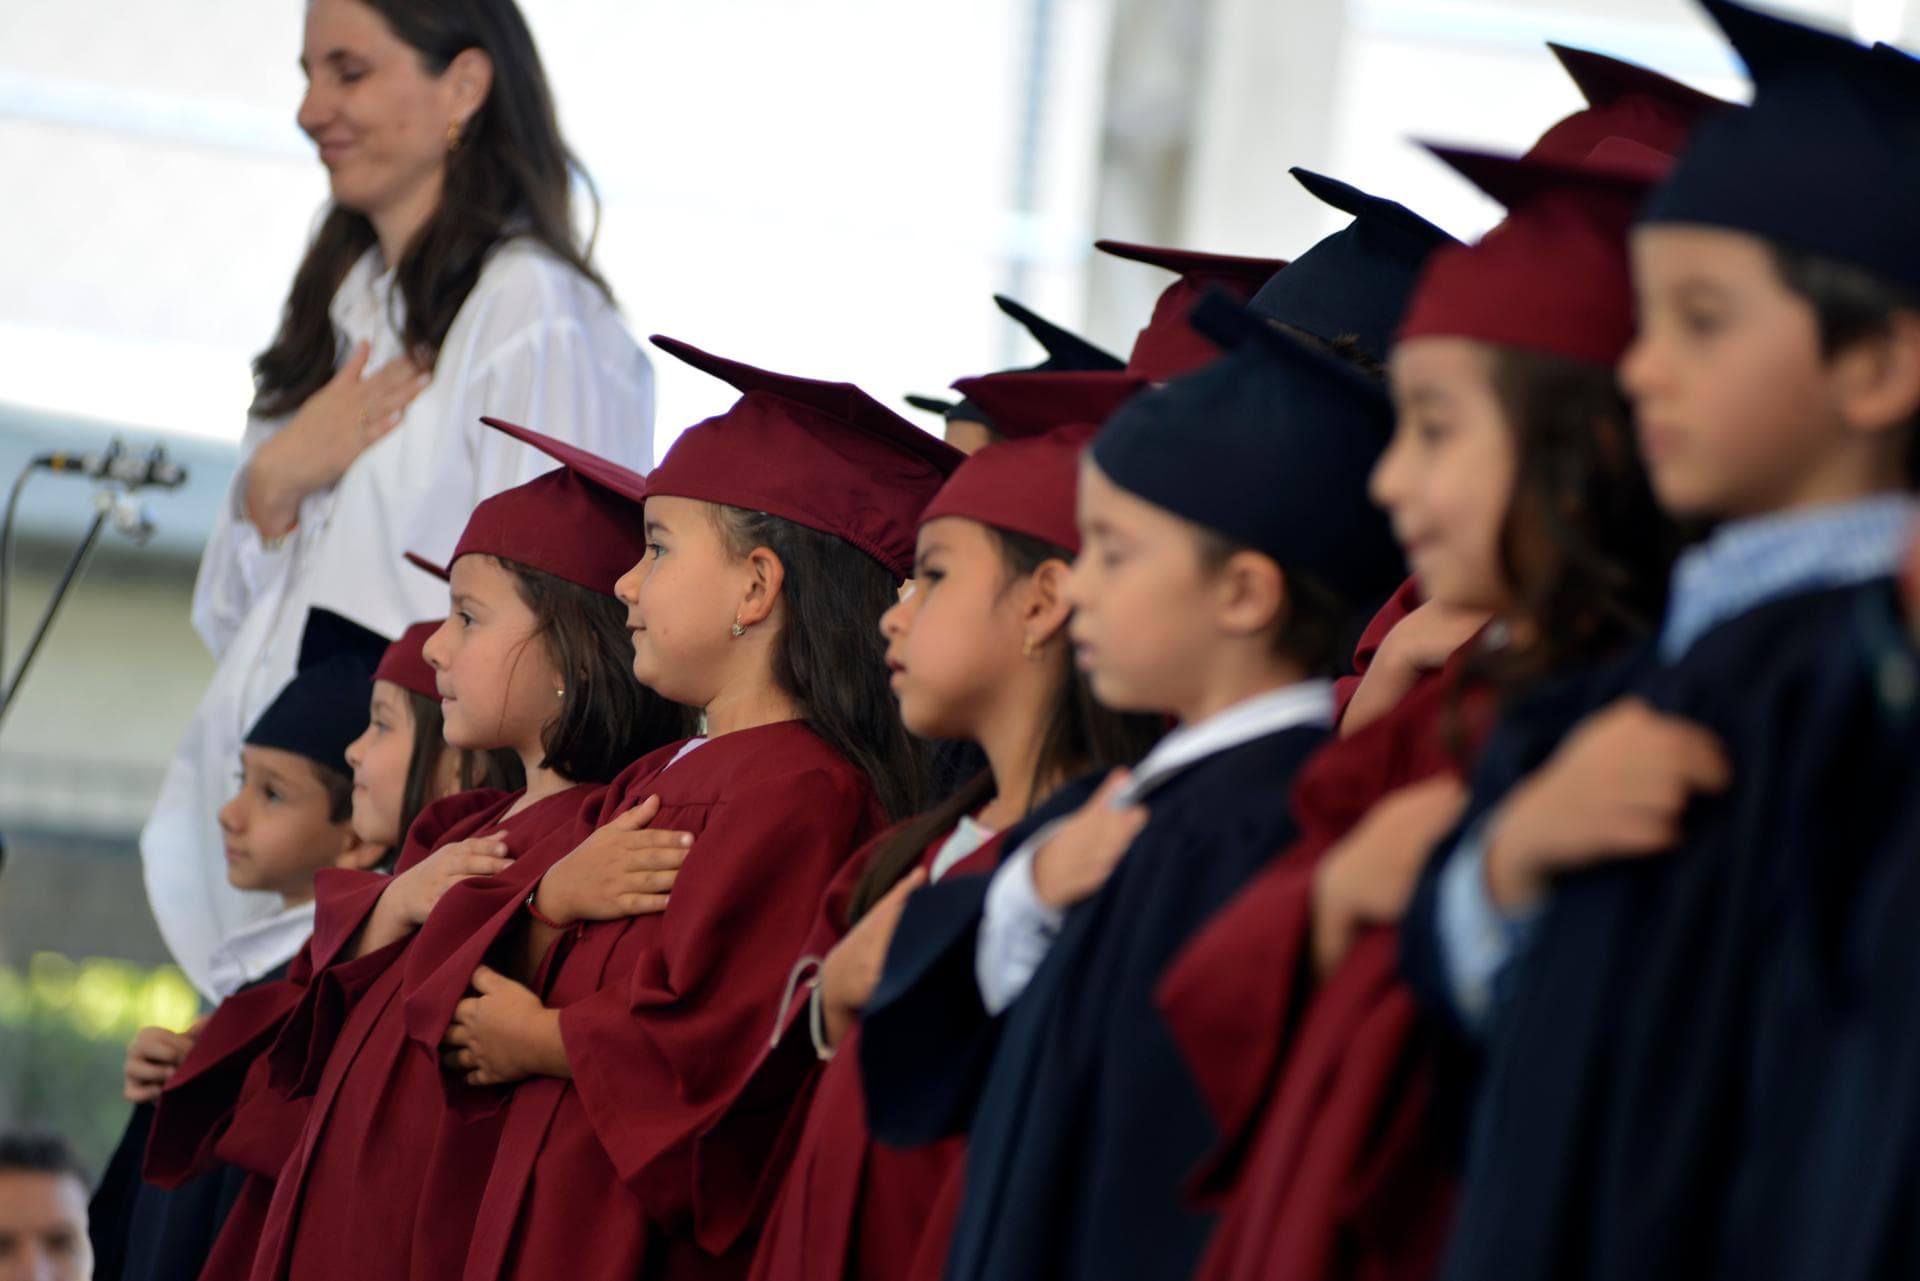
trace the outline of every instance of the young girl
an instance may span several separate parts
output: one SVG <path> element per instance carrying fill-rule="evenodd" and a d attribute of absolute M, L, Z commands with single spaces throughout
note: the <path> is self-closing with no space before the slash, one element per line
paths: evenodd
<path fill-rule="evenodd" d="M 421 973 L 465 943 L 473 921 L 441 909 L 447 887 L 474 875 L 507 884 L 551 843 L 570 848 L 586 830 L 580 812 L 622 765 L 680 730 L 681 712 L 636 686 L 625 671 L 625 635 L 618 604 L 605 592 L 642 541 L 639 506 L 574 469 L 561 468 L 477 506 L 448 566 L 451 612 L 421 647 L 440 695 L 445 741 L 465 751 L 512 750 L 521 761 L 527 785 L 519 792 L 472 791 L 431 806 L 414 822 L 392 879 L 322 878 L 313 952 L 316 971 L 299 1010 L 273 1050 L 275 1084 L 291 1097 L 312 1097 L 308 1121 L 276 1187 L 254 1262 L 253 1276 L 407 1276 L 415 1267 L 415 1251 L 436 1259 L 447 1234 L 466 1230 L 443 1220 L 417 1229 L 415 1209 L 436 1202 L 425 1175 L 439 1154 L 466 1180 L 483 1180 L 497 1129 L 445 1109 L 435 1058 L 415 1052 L 406 1034 L 403 1000 Z"/>
<path fill-rule="evenodd" d="M 787 975 L 827 883 L 887 819 L 907 816 L 918 805 L 913 746 L 893 709 L 877 624 L 909 567 L 919 512 L 961 457 L 850 386 L 768 373 L 659 338 L 662 349 L 735 385 L 744 395 L 727 413 L 687 430 L 645 484 L 647 554 L 617 585 L 628 609 L 633 675 L 661 695 L 702 709 L 704 735 L 653 753 L 624 772 L 598 805 L 600 829 L 513 900 L 499 899 L 471 949 L 452 959 L 408 1004 L 416 1051 L 444 1052 L 456 1108 L 498 1106 L 503 1122 L 490 1176 L 473 1200 L 440 1216 L 471 1232 L 464 1276 L 703 1276 L 745 1268 L 756 1217 L 754 1187 L 802 1081 L 797 1073 L 754 1074 Z M 654 827 L 688 832 L 694 848 L 659 915 L 635 917 L 621 879 L 634 826 L 651 813 Z M 488 896 L 480 883 L 450 891 L 446 907 Z"/>
<path fill-rule="evenodd" d="M 915 735 L 979 743 L 989 766 L 946 803 L 888 832 L 847 865 L 828 892 L 798 973 L 817 968 L 811 1003 L 801 1002 L 777 1029 L 772 1054 L 831 1057 L 798 1124 L 797 1148 L 755 1255 L 752 1277 L 788 1281 L 939 1276 L 958 1193 L 958 1140 L 908 1151 L 877 1145 L 867 1130 L 858 1069 L 858 1015 L 872 989 L 905 896 L 924 883 L 990 870 L 998 861 L 1000 835 L 1071 777 L 1132 763 L 1151 744 L 1156 724 L 1110 712 L 1094 703 L 1084 677 L 1075 673 L 1066 632 L 1065 580 L 1079 544 L 1074 498 L 1079 453 L 1099 422 L 1146 383 L 1113 373 L 1008 373 L 956 383 L 969 402 L 981 406 L 1007 439 L 963 464 L 922 516 L 913 584 L 880 622 L 902 721 Z"/>
<path fill-rule="evenodd" d="M 1911 788 L 1912 757 L 1887 731 L 1879 676 L 1859 638 L 1863 608 L 1886 608 L 1915 516 L 1913 454 L 1920 399 L 1920 277 L 1910 231 L 1920 213 L 1910 142 L 1920 131 L 1920 90 L 1911 71 L 1849 40 L 1718 0 L 1705 4 L 1754 75 L 1753 106 L 1704 125 L 1644 213 L 1632 245 L 1641 330 L 1621 364 L 1649 474 L 1663 509 L 1714 529 L 1678 563 L 1659 641 L 1634 669 L 1573 707 L 1538 752 L 1476 782 L 1474 820 L 1445 858 L 1439 964 L 1457 973 L 1458 1004 L 1488 1006 L 1497 1017 L 1475 1151 L 1449 1267 L 1456 1276 L 1660 1276 L 1901 1273 L 1912 1260 L 1875 1260 L 1877 1194 L 1835 1219 L 1803 1214 L 1803 1174 L 1822 1099 L 1833 1079 L 1883 1080 L 1899 1093 L 1852 1100 L 1870 1132 L 1911 1092 L 1900 1063 L 1878 1058 L 1894 1030 L 1855 1026 L 1859 913 L 1885 910 L 1862 886 L 1912 851 L 1887 841 L 1888 810 Z"/>
<path fill-rule="evenodd" d="M 1436 253 L 1410 305 L 1391 364 L 1399 424 L 1373 478 L 1374 494 L 1391 513 L 1428 608 L 1497 620 L 1481 644 L 1467 644 L 1378 718 L 1321 753 L 1304 771 L 1294 799 L 1303 837 L 1192 942 L 1163 980 L 1159 1000 L 1224 1133 L 1205 1186 L 1223 1214 L 1200 1277 L 1266 1277 L 1279 1258 L 1299 1277 L 1430 1276 L 1448 1223 L 1450 1184 L 1424 1040 L 1414 1026 L 1412 1000 L 1395 981 L 1396 939 L 1378 926 L 1397 921 L 1425 853 L 1457 817 L 1465 795 L 1459 779 L 1487 729 L 1490 697 L 1617 651 L 1647 627 L 1656 611 L 1672 542 L 1632 451 L 1631 428 L 1610 369 L 1632 331 L 1625 230 L 1660 155 L 1618 140 L 1582 165 L 1441 153 L 1511 211 L 1479 245 Z"/>

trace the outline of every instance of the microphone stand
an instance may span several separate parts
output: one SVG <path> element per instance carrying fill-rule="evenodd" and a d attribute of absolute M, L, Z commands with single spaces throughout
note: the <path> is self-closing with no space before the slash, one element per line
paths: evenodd
<path fill-rule="evenodd" d="M 103 495 L 108 501 L 97 503 L 95 515 L 80 543 L 73 551 L 43 610 L 42 614 L 20 660 L 0 697 L 0 722 L 4 722 L 5 717 L 64 600 L 95 548 L 108 518 L 115 511 L 109 495 Z"/>

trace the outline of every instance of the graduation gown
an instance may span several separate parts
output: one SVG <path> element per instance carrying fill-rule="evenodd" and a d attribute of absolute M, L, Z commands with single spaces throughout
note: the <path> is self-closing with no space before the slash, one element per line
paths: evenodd
<path fill-rule="evenodd" d="M 969 1139 L 964 1194 L 946 1275 L 954 1279 L 1183 1277 L 1205 1244 L 1212 1217 L 1186 1207 L 1182 1179 L 1217 1139 L 1209 1114 L 1153 1004 L 1153 990 L 1168 961 L 1194 929 L 1295 838 L 1286 800 L 1294 774 L 1326 734 L 1318 727 L 1294 727 L 1267 734 L 1195 761 L 1147 795 L 1150 819 L 1100 891 L 1069 910 L 1057 939 L 1020 998 L 996 1019 L 985 1015 L 974 974 L 974 952 L 986 884 L 977 880 L 925 889 L 909 899 L 880 987 L 863 1020 L 863 1063 L 873 1130 L 884 1141 L 915 1144 L 960 1131 Z M 1055 800 L 1071 810 L 1100 782 L 1089 778 Z"/>
<path fill-rule="evenodd" d="M 1883 579 L 1863 587 L 1810 590 L 1759 605 L 1707 632 L 1674 664 L 1643 662 L 1629 686 L 1658 708 L 1697 722 L 1718 736 L 1730 755 L 1735 787 L 1724 797 L 1694 799 L 1679 846 L 1667 856 L 1602 865 L 1560 882 L 1496 1020 L 1462 1207 L 1443 1275 L 1450 1278 L 1645 1278 L 1772 1275 L 1781 1265 L 1735 1234 L 1749 1170 L 1759 1153 L 1798 1149 L 1807 1124 L 1806 1081 L 1827 1078 L 1838 1041 L 1801 1038 L 1807 1022 L 1781 1013 L 1823 1005 L 1847 931 L 1834 928 L 1873 854 L 1886 848 L 1913 764 L 1890 746 L 1872 668 L 1857 627 L 1863 605 L 1886 610 L 1892 586 Z"/>
<path fill-rule="evenodd" d="M 1330 740 L 1302 769 L 1293 802 L 1300 837 L 1182 949 L 1159 988 L 1159 1005 L 1224 1137 L 1195 1182 L 1199 1198 L 1222 1216 L 1197 1276 L 1210 1281 L 1251 1281 L 1255 1278 L 1420 1278 L 1432 1275 L 1443 1242 L 1454 1190 L 1448 1144 L 1432 1122 L 1434 1048 L 1398 975 L 1395 930 L 1369 930 L 1324 984 L 1315 983 L 1312 954 L 1313 882 L 1321 857 L 1351 831 L 1384 795 L 1422 779 L 1459 771 L 1490 718 L 1486 690 L 1461 688 L 1472 645 L 1460 650 L 1441 671 L 1424 676 L 1392 712 L 1348 738 Z"/>
<path fill-rule="evenodd" d="M 750 1263 L 760 1176 L 804 1083 L 805 1063 L 788 1072 L 756 1072 L 791 964 L 806 939 L 822 894 L 846 860 L 884 824 L 866 777 L 803 723 L 794 721 L 735 732 L 704 743 L 678 759 L 679 744 L 637 762 L 608 788 L 594 826 L 657 793 L 662 800 L 654 828 L 692 832 L 696 840 L 664 913 L 576 927 L 555 943 L 537 981 L 545 1004 L 556 1009 L 573 1080 L 535 1077 L 504 1090 L 475 1090 L 448 1073 L 440 1081 L 454 1109 L 497 1115 L 498 1145 L 489 1173 L 470 1204 L 446 1213 L 474 1226 L 461 1275 L 474 1281 L 503 1277 L 740 1277 Z M 437 1047 L 471 975 L 475 958 L 519 926 L 522 890 L 473 933 L 468 949 L 427 977 L 407 1001 L 407 1030 L 420 1054 Z M 444 1178 L 438 1162 L 426 1174 L 430 1189 Z M 448 893 L 486 894 L 471 882 Z"/>
<path fill-rule="evenodd" d="M 305 949 L 297 958 L 233 993 L 214 1010 L 159 1101 L 136 1106 L 89 1207 L 89 1234 L 94 1246 L 94 1275 L 104 1281 L 162 1281 L 199 1276 L 237 1203 L 242 1203 L 240 1223 L 256 1222 L 273 1178 L 299 1130 L 304 1109 L 279 1103 L 266 1088 L 263 1050 L 294 1007 L 308 967 Z"/>
<path fill-rule="evenodd" d="M 911 1275 L 917 1258 L 929 1260 L 935 1277 L 944 1261 L 958 1199 L 963 1144 L 956 1137 L 909 1150 L 878 1143 L 869 1131 L 859 1069 L 859 1026 L 854 1026 L 818 1072 L 806 1107 L 793 1115 L 790 1153 L 750 1271 L 751 1281 L 898 1281 Z M 822 957 L 844 936 L 848 904 L 866 860 L 851 861 L 828 891 L 803 955 Z M 792 1052 L 814 1058 L 806 1001 L 796 1001 L 768 1056 Z M 981 875 L 997 865 L 1003 834 L 996 834 L 947 870 L 940 880 Z M 918 866 L 929 871 L 946 835 L 927 848 Z"/>
<path fill-rule="evenodd" d="M 445 1251 L 465 1226 L 444 1220 L 419 1228 L 427 1163 L 441 1147 L 453 1147 L 484 1169 L 491 1139 L 483 1125 L 449 1124 L 445 1114 L 438 1057 L 409 1042 L 401 1015 L 403 995 L 416 980 L 413 967 L 457 949 L 474 923 L 461 917 L 459 899 L 446 894 L 421 929 L 381 949 L 348 960 L 343 954 L 390 882 L 377 875 L 332 871 L 317 877 L 313 978 L 269 1055 L 274 1088 L 282 1097 L 306 1101 L 309 1114 L 273 1192 L 249 1275 L 261 1278 L 371 1278 L 437 1274 L 446 1267 Z M 584 785 L 566 789 L 506 818 L 519 794 L 469 792 L 429 806 L 409 832 L 398 870 L 405 871 L 445 844 L 502 830 L 515 862 L 490 882 L 518 885 L 575 846 L 588 830 L 581 815 L 600 789 Z"/>

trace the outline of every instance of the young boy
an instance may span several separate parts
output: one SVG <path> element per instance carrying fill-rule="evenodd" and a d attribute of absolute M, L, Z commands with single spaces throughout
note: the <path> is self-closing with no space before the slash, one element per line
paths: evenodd
<path fill-rule="evenodd" d="M 1501 1278 L 1775 1275 L 1793 1259 L 1807 1150 L 1855 995 L 1853 933 L 1877 855 L 1894 855 L 1889 812 L 1911 781 L 1911 751 L 1887 728 L 1869 648 L 1857 642 L 1863 608 L 1890 609 L 1895 571 L 1914 525 L 1911 461 L 1920 396 L 1920 188 L 1914 180 L 1920 87 L 1912 73 L 1852 42 L 1718 0 L 1702 0 L 1747 63 L 1757 89 L 1752 109 L 1708 120 L 1644 214 L 1632 248 L 1641 333 L 1621 366 L 1655 493 L 1670 515 L 1716 526 L 1679 564 L 1657 649 L 1542 718 L 1562 724 L 1622 693 L 1567 735 L 1547 723 L 1525 727 L 1534 747 L 1490 754 L 1463 829 L 1424 898 L 1430 928 L 1409 930 L 1410 969 L 1443 976 L 1457 1014 L 1493 1038 L 1466 1199 L 1446 1275 Z M 1815 1271 L 1839 1264 L 1815 1251 L 1800 1260 Z"/>
<path fill-rule="evenodd" d="M 87 1190 L 88 1178 L 78 1158 L 65 1141 L 56 1137 L 21 1133 L 0 1133 L 0 1278 L 25 1278 L 31 1281 L 84 1281 L 94 1275 L 88 1240 Z"/>
<path fill-rule="evenodd" d="M 1004 841 L 1011 853 L 994 877 L 944 883 L 910 897 L 863 1028 L 862 1063 L 874 1131 L 884 1141 L 910 1144 L 967 1132 L 966 1184 L 948 1278 L 1185 1277 L 1204 1242 L 1210 1220 L 1183 1208 L 1179 1185 L 1213 1138 L 1210 1123 L 1151 1004 L 1163 964 L 1195 927 L 1291 838 L 1288 781 L 1332 722 L 1331 670 L 1353 602 L 1386 590 L 1404 571 L 1381 515 L 1366 500 L 1364 479 L 1385 441 L 1391 411 L 1377 383 L 1226 303 L 1213 303 L 1195 317 L 1238 347 L 1218 362 L 1129 402 L 1095 439 L 1082 466 L 1079 518 L 1085 541 L 1071 583 L 1077 656 L 1103 703 L 1168 716 L 1178 725 L 1131 775 L 1070 785 Z"/>
<path fill-rule="evenodd" d="M 386 851 L 357 841 L 351 826 L 352 780 L 345 749 L 365 730 L 374 669 L 387 641 L 339 616 L 315 609 L 303 635 L 299 670 L 245 736 L 238 791 L 219 813 L 231 883 L 280 895 L 283 911 L 227 940 L 215 954 L 214 970 L 225 999 L 211 1017 L 186 1034 L 155 1027 L 142 1029 L 129 1048 L 124 1092 L 136 1109 L 93 1202 L 93 1235 L 101 1278 L 196 1276 L 250 1175 L 271 1179 L 278 1169 L 271 1157 L 237 1163 L 241 1140 L 247 1152 L 277 1151 L 298 1134 L 298 1122 L 263 1102 L 252 1110 L 249 1128 L 281 1133 L 229 1135 L 242 1094 L 258 1093 L 242 1084 L 270 1032 L 299 995 L 285 975 L 312 927 L 315 873 L 328 866 L 371 868 Z M 177 1075 L 190 1088 L 168 1090 Z M 180 1070 L 204 1038 L 185 1075 Z"/>

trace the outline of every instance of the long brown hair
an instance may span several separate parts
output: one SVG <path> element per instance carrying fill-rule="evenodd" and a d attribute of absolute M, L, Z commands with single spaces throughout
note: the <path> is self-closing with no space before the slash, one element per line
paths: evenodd
<path fill-rule="evenodd" d="M 513 792 L 525 788 L 524 764 L 516 752 L 503 748 L 480 751 L 449 748 L 443 737 L 443 711 L 439 700 L 404 688 L 405 701 L 413 722 L 413 744 L 402 792 L 399 832 L 401 843 L 422 810 L 435 801 L 443 751 L 458 751 L 457 785 L 461 791 L 485 788 Z"/>
<path fill-rule="evenodd" d="M 1547 354 L 1499 346 L 1494 353 L 1491 382 L 1515 438 L 1515 478 L 1499 541 L 1502 568 L 1531 636 L 1482 664 L 1482 673 L 1509 688 L 1555 670 L 1601 661 L 1649 633 L 1663 609 L 1671 565 L 1682 542 L 1682 531 L 1658 506 L 1633 439 L 1630 410 L 1609 367 Z"/>
<path fill-rule="evenodd" d="M 1053 699 L 1043 727 L 1029 794 L 1029 809 L 1046 798 L 1046 789 L 1085 772 L 1132 764 L 1144 755 L 1165 727 L 1161 717 L 1116 712 L 1098 703 L 1085 676 L 1075 669 L 1070 653 L 1063 651 Z M 871 855 L 851 893 L 846 924 L 852 925 L 917 864 L 929 845 L 995 796 L 995 781 L 990 770 L 983 770 L 939 805 L 896 827 Z M 1072 561 L 1074 553 L 1038 539 L 989 526 L 986 531 L 999 544 L 1006 590 L 1050 560 Z"/>
<path fill-rule="evenodd" d="M 399 38 L 417 51 L 423 69 L 438 76 L 467 48 L 485 51 L 493 65 L 492 90 L 461 131 L 461 145 L 448 155 L 441 204 L 394 264 L 397 294 L 404 303 L 403 341 L 408 352 L 429 369 L 492 251 L 514 235 L 530 237 L 612 297 L 604 281 L 590 264 L 591 235 L 582 246 L 574 229 L 570 182 L 577 174 L 599 213 L 592 182 L 560 135 L 549 85 L 530 32 L 513 0 L 360 0 L 379 13 Z M 255 414 L 271 418 L 293 412 L 331 377 L 343 352 L 330 315 L 331 300 L 352 267 L 377 240 L 367 216 L 336 204 L 327 212 L 294 277 L 273 342 L 254 359 Z"/>

